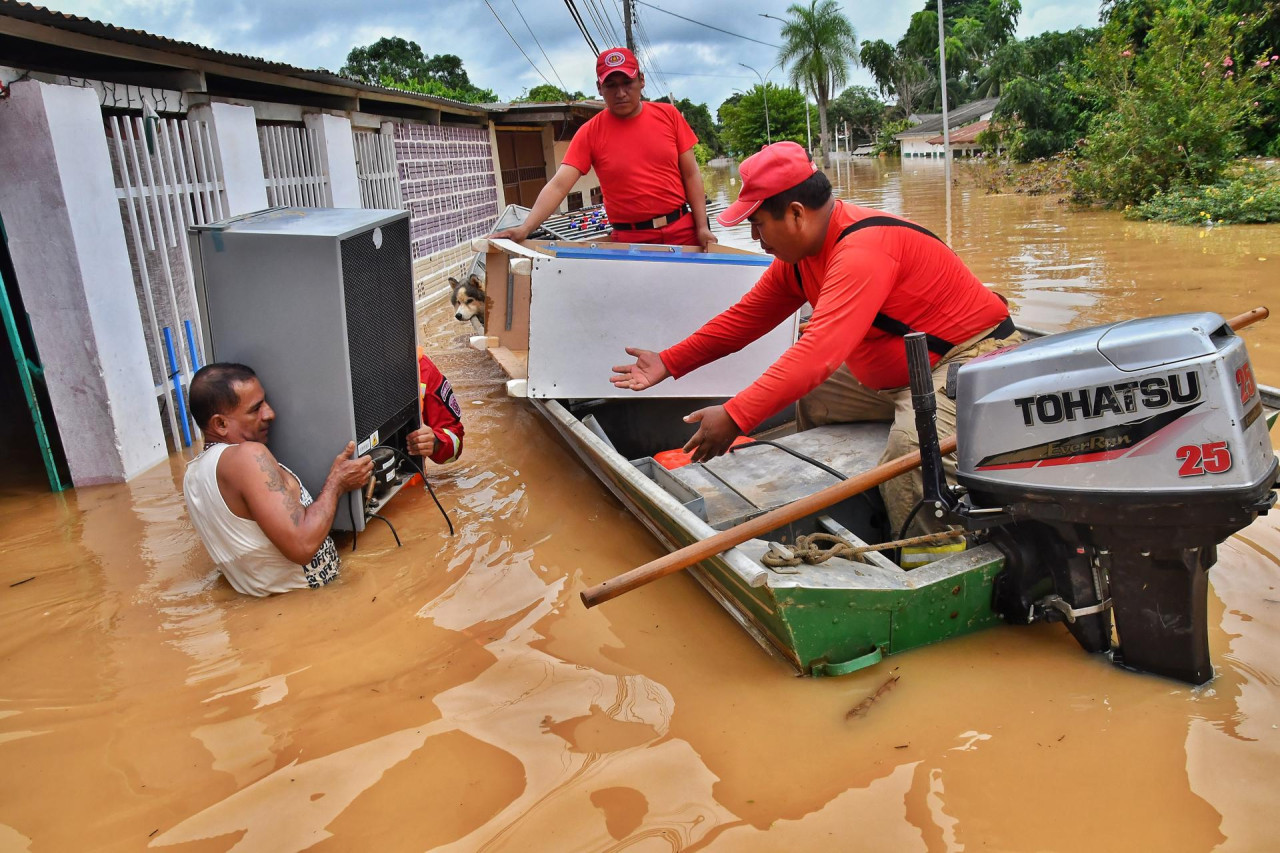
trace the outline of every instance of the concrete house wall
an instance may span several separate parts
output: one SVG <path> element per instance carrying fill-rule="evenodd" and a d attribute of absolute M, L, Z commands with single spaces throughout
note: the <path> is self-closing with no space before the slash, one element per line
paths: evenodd
<path fill-rule="evenodd" d="M 389 89 L 112 27 L 32 6 L 6 4 L 0 11 L 0 34 L 11 39 L 0 69 L 0 204 L 19 287 L 45 370 L 56 422 L 75 486 L 124 481 L 164 460 L 178 441 L 164 402 L 169 375 L 155 331 L 154 311 L 175 319 L 197 311 L 182 287 L 175 302 L 165 288 L 146 286 L 146 266 L 162 263 L 177 278 L 188 265 L 182 248 L 146 248 L 130 234 L 127 188 L 114 152 L 130 149 L 111 136 L 112 121 L 140 122 L 144 114 L 202 122 L 210 133 L 211 155 L 219 167 L 224 215 L 233 216 L 265 208 L 269 205 L 261 128 L 282 126 L 311 133 L 330 205 L 361 207 L 361 176 L 352 131 L 376 133 L 393 152 L 400 205 L 411 212 L 415 289 L 420 309 L 444 289 L 445 279 L 470 260 L 470 238 L 486 232 L 504 205 L 496 170 L 492 108 Z M 180 321 L 175 327 L 180 362 L 185 356 Z M 192 369 L 184 367 L 178 381 L 188 383 Z"/>

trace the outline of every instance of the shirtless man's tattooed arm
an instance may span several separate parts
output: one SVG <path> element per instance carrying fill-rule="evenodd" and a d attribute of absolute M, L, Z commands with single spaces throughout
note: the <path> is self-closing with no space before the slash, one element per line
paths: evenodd
<path fill-rule="evenodd" d="M 308 563 L 325 540 L 332 525 L 339 498 L 348 491 L 362 486 L 372 474 L 372 461 L 368 456 L 355 458 L 353 442 L 335 460 L 323 487 L 310 506 L 301 506 L 299 483 L 284 471 L 266 446 L 255 442 L 245 442 L 234 447 L 231 472 L 250 517 L 257 522 L 270 541 L 289 559 L 300 564 Z"/>

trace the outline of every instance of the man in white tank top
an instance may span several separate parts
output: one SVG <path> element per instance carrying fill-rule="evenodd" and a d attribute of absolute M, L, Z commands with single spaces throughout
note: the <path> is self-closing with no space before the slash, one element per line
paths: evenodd
<path fill-rule="evenodd" d="M 365 485 L 372 473 L 373 461 L 368 455 L 353 459 L 356 444 L 352 442 L 336 457 L 320 493 L 314 500 L 292 472 L 277 461 L 265 444 L 275 414 L 267 402 L 264 389 L 252 369 L 240 364 L 217 363 L 204 366 L 193 378 L 190 388 L 190 412 L 204 435 L 204 450 L 188 464 L 182 487 L 192 522 L 215 563 L 237 592 L 257 596 L 322 586 L 338 576 L 339 558 L 329 534 L 340 495 Z"/>

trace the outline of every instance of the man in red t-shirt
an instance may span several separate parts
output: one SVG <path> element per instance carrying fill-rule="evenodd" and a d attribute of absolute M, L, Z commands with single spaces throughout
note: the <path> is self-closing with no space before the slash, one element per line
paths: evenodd
<path fill-rule="evenodd" d="M 685 339 L 660 353 L 627 347 L 636 363 L 614 367 L 614 385 L 641 391 L 669 377 L 679 377 L 744 347 L 794 314 L 806 301 L 814 307 L 812 317 L 801 337 L 763 375 L 727 403 L 695 411 L 684 419 L 700 427 L 684 448 L 699 462 L 724 454 L 733 440 L 796 400 L 799 427 L 854 421 L 892 421 L 884 461 L 918 448 L 902 335 L 914 330 L 928 334 L 936 388 L 944 387 L 949 366 L 1019 339 L 1005 303 L 977 279 L 947 245 L 920 225 L 833 198 L 830 182 L 797 143 L 783 142 L 766 147 L 740 164 L 742 187 L 738 200 L 717 217 L 727 227 L 749 220 L 753 237 L 776 259 L 754 287 L 738 302 Z M 896 533 L 919 498 L 922 484 L 918 475 L 895 479 L 881 488 Z M 955 404 L 944 394 L 937 394 L 939 436 L 955 433 Z"/>
<path fill-rule="evenodd" d="M 624 48 L 610 48 L 599 55 L 596 66 L 599 91 L 608 108 L 590 119 L 577 131 L 555 176 L 540 192 L 526 220 L 519 226 L 496 233 L 493 237 L 524 240 L 558 207 L 580 177 L 594 167 L 599 178 L 614 241 L 706 246 L 716 240 L 710 230 L 705 207 L 706 197 L 693 149 L 698 139 L 682 115 L 671 104 L 641 101 L 644 77 L 632 52 Z"/>

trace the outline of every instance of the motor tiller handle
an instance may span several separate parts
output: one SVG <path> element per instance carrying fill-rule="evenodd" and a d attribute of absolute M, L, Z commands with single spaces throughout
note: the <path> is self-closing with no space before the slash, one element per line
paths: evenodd
<path fill-rule="evenodd" d="M 913 332 L 904 337 L 910 386 L 920 450 L 923 486 L 922 499 L 924 506 L 935 511 L 949 509 L 955 502 L 946 486 L 941 460 L 942 455 L 939 449 L 936 419 L 937 404 L 928 347 L 925 333 Z M 906 531 L 898 531 L 899 536 L 904 536 Z"/>

